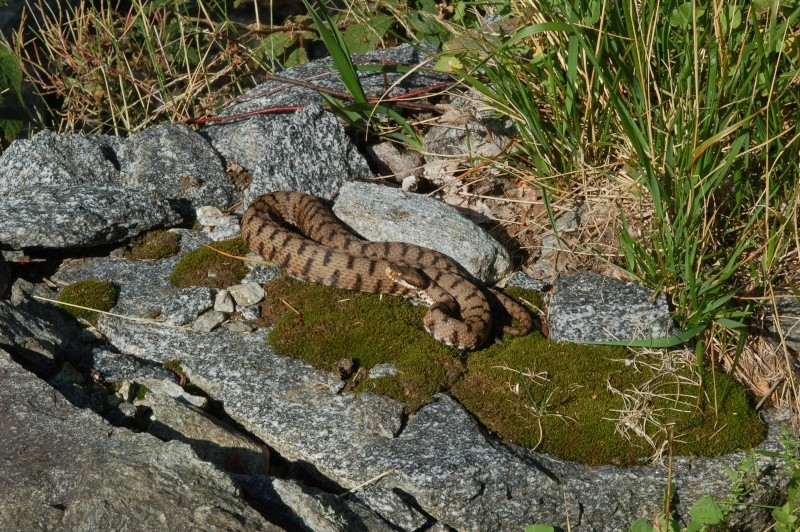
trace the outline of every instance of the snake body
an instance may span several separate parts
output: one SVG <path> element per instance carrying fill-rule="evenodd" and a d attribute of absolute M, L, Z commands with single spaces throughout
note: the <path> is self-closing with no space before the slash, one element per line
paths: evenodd
<path fill-rule="evenodd" d="M 516 334 L 526 334 L 533 326 L 532 318 L 523 307 L 498 291 L 477 287 L 460 267 L 447 256 L 434 250 L 402 242 L 371 242 L 355 237 L 319 198 L 299 192 L 283 191 L 270 193 L 257 197 L 245 212 L 242 221 L 242 237 L 250 249 L 295 277 L 310 282 L 370 293 L 385 293 L 423 301 L 429 308 L 423 320 L 425 328 L 435 339 L 449 346 L 464 350 L 476 349 L 487 340 L 492 328 L 491 301 L 501 306 L 522 324 L 517 330 L 506 326 L 507 331 Z"/>

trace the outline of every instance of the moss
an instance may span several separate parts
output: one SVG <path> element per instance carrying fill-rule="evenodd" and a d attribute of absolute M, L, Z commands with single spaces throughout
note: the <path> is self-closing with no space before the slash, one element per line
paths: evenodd
<path fill-rule="evenodd" d="M 283 280 L 278 292 L 273 284 L 267 287 L 273 301 L 285 301 L 286 312 L 276 323 L 270 337 L 270 343 L 278 351 L 304 360 L 318 368 L 334 371 L 342 358 L 353 358 L 357 366 L 368 369 L 379 363 L 393 363 L 398 369 L 397 376 L 366 380 L 355 387 L 356 392 L 367 390 L 379 391 L 406 403 L 411 412 L 429 400 L 431 395 L 446 388 L 463 373 L 464 365 L 458 352 L 437 342 L 424 331 L 421 321 L 426 309 L 414 306 L 399 298 L 356 293 L 322 286 Z M 300 316 L 287 308 L 286 304 L 300 311 Z"/>
<path fill-rule="evenodd" d="M 156 260 L 165 258 L 176 255 L 180 249 L 180 234 L 165 230 L 154 230 L 142 234 L 133 239 L 126 247 L 122 254 L 125 258 L 129 258 L 135 260 Z"/>
<path fill-rule="evenodd" d="M 706 378 L 704 390 L 691 384 L 690 365 L 677 372 L 659 373 L 651 368 L 659 365 L 659 359 L 639 360 L 639 364 L 628 364 L 632 354 L 621 348 L 586 346 L 548 341 L 536 333 L 473 354 L 468 360 L 468 375 L 452 388 L 452 393 L 490 429 L 504 439 L 522 446 L 553 453 L 559 457 L 592 465 L 612 464 L 633 465 L 647 459 L 652 453 L 652 447 L 640 436 L 632 435 L 630 441 L 615 431 L 614 420 L 626 406 L 619 394 L 611 393 L 609 386 L 624 392 L 642 388 L 645 382 L 652 381 L 650 387 L 657 395 L 649 398 L 646 408 L 652 418 L 664 426 L 673 425 L 676 454 L 705 456 L 723 454 L 754 445 L 763 439 L 764 427 L 750 407 L 744 390 L 728 379 L 716 377 L 716 395 L 722 397 L 724 388 L 731 390 L 717 413 L 709 406 L 696 408 L 697 396 L 714 396 L 713 379 Z M 650 435 L 659 443 L 667 440 L 667 432 L 650 431 Z"/>
<path fill-rule="evenodd" d="M 118 295 L 118 290 L 113 284 L 107 281 L 98 279 L 87 279 L 69 285 L 63 288 L 56 299 L 60 302 L 87 307 L 101 311 L 109 311 L 116 303 Z M 94 310 L 87 310 L 60 304 L 60 307 L 75 317 L 84 319 L 93 324 L 97 323 L 100 313 Z"/>
<path fill-rule="evenodd" d="M 214 288 L 224 288 L 237 283 L 248 273 L 248 269 L 242 260 L 226 256 L 206 247 L 201 247 L 186 254 L 175 266 L 169 280 L 172 285 L 178 288 L 183 288 L 191 286 L 204 286 Z M 244 256 L 249 250 L 241 238 L 238 237 L 227 241 L 213 242 L 213 247 L 231 255 Z"/>
<path fill-rule="evenodd" d="M 146 386 L 142 385 L 138 385 L 136 388 L 136 392 L 135 397 L 138 400 L 144 400 L 150 391 Z"/>
<path fill-rule="evenodd" d="M 503 342 L 467 355 L 437 343 L 423 330 L 422 319 L 427 309 L 414 306 L 400 298 L 362 294 L 282 279 L 267 286 L 275 314 L 279 308 L 285 313 L 277 319 L 269 340 L 275 350 L 304 360 L 319 368 L 334 372 L 340 359 L 352 357 L 360 367 L 367 370 L 379 363 L 393 363 L 398 369 L 397 375 L 364 380 L 355 384 L 355 392 L 368 390 L 399 399 L 411 412 L 428 402 L 433 394 L 447 389 L 488 428 L 506 441 L 591 465 L 609 464 L 630 465 L 639 463 L 652 455 L 652 447 L 638 435 L 628 440 L 616 432 L 613 420 L 625 406 L 620 395 L 609 392 L 609 386 L 628 393 L 649 381 L 659 396 L 651 399 L 648 407 L 657 421 L 674 426 L 676 455 L 716 455 L 755 445 L 764 438 L 764 427 L 751 409 L 746 392 L 725 375 L 706 376 L 704 389 L 689 384 L 691 364 L 678 372 L 656 372 L 659 360 L 639 358 L 640 364 L 625 363 L 634 355 L 622 348 L 587 346 L 549 341 L 536 332 L 522 338 L 506 337 Z M 514 291 L 514 296 L 539 304 L 538 298 L 530 291 Z M 718 397 L 718 412 L 709 404 L 698 402 L 697 397 Z M 665 441 L 667 431 L 650 433 L 655 440 Z M 678 395 L 680 404 L 667 398 Z"/>

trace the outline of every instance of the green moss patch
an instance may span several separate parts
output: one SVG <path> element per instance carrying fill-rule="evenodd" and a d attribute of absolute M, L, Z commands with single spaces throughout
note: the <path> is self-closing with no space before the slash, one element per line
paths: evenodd
<path fill-rule="evenodd" d="M 122 254 L 126 258 L 137 260 L 157 260 L 176 255 L 180 250 L 180 235 L 175 232 L 164 230 L 154 230 L 142 234 L 136 237 L 127 245 Z"/>
<path fill-rule="evenodd" d="M 185 288 L 191 286 L 204 286 L 214 288 L 224 288 L 239 283 L 249 270 L 242 260 L 226 256 L 204 246 L 186 254 L 175 266 L 169 280 L 172 285 L 178 288 Z M 215 248 L 229 254 L 241 257 L 250 251 L 241 238 L 238 237 L 230 240 L 217 242 L 210 244 Z"/>
<path fill-rule="evenodd" d="M 689 363 L 664 365 L 656 355 L 635 354 L 623 348 L 588 346 L 548 341 L 536 332 L 521 338 L 507 337 L 499 344 L 466 354 L 439 344 L 426 333 L 421 322 L 426 310 L 394 296 L 381 297 L 286 280 L 272 282 L 267 288 L 273 315 L 282 307 L 284 312 L 276 321 L 269 340 L 275 350 L 304 360 L 319 368 L 335 372 L 340 359 L 353 357 L 362 374 L 378 363 L 393 363 L 398 369 L 397 375 L 351 382 L 356 392 L 368 390 L 402 400 L 411 412 L 427 402 L 435 392 L 448 390 L 490 430 L 506 441 L 591 465 L 612 464 L 633 465 L 648 459 L 673 433 L 673 453 L 684 455 L 718 455 L 753 446 L 764 438 L 765 428 L 751 408 L 746 392 L 725 374 L 706 375 L 701 389 Z M 536 303 L 539 299 L 529 291 L 515 291 L 515 295 Z M 616 430 L 622 417 L 629 423 L 624 435 Z M 643 434 L 636 434 L 635 427 L 643 428 Z"/>
<path fill-rule="evenodd" d="M 82 306 L 101 311 L 108 311 L 117 303 L 118 289 L 110 282 L 98 279 L 87 279 L 69 285 L 63 288 L 57 298 L 59 302 Z M 97 323 L 100 313 L 93 310 L 88 310 L 65 305 L 58 305 L 63 309 L 75 317 L 84 319 L 93 324 Z"/>

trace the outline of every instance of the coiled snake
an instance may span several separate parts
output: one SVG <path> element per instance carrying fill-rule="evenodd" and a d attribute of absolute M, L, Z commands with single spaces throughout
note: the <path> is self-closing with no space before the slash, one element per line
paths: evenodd
<path fill-rule="evenodd" d="M 385 293 L 423 301 L 429 308 L 423 321 L 426 330 L 437 340 L 448 346 L 464 350 L 476 349 L 486 342 L 492 330 L 492 306 L 507 313 L 519 322 L 519 328 L 505 327 L 504 331 L 519 335 L 526 334 L 533 328 L 533 319 L 526 309 L 498 290 L 479 287 L 470 280 L 470 276 L 446 255 L 428 248 L 400 242 L 369 242 L 356 237 L 317 197 L 298 192 L 284 191 L 265 194 L 255 199 L 245 213 L 242 222 L 242 238 L 252 250 L 295 277 L 310 282 L 370 293 Z"/>

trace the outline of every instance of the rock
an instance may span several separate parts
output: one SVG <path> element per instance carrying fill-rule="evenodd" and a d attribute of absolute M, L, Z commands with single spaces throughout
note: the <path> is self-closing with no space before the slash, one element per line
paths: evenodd
<path fill-rule="evenodd" d="M 209 332 L 215 329 L 223 323 L 224 323 L 227 318 L 226 314 L 212 309 L 202 314 L 196 319 L 192 325 L 192 329 L 196 331 Z"/>
<path fill-rule="evenodd" d="M 394 143 L 388 142 L 382 142 L 369 147 L 367 150 L 371 158 L 380 166 L 380 175 L 392 175 L 394 181 L 398 183 L 403 182 L 405 178 L 409 177 L 413 178 L 422 176 L 422 168 L 424 164 L 424 159 L 419 153 L 410 151 L 401 152 Z"/>
<path fill-rule="evenodd" d="M 261 315 L 261 311 L 260 306 L 256 305 L 245 307 L 239 307 L 238 309 L 242 317 L 246 320 L 257 320 Z"/>
<path fill-rule="evenodd" d="M 129 137 L 119 150 L 120 182 L 125 187 L 149 191 L 160 197 L 186 200 L 195 208 L 205 205 L 227 208 L 234 200 L 235 188 L 226 176 L 221 161 L 207 141 L 188 127 L 180 124 L 165 124 L 147 128 Z M 184 205 L 183 213 L 187 215 L 189 207 Z"/>
<path fill-rule="evenodd" d="M 8 288 L 11 282 L 11 272 L 1 252 L 0 255 L 0 296 L 1 298 Z"/>
<path fill-rule="evenodd" d="M 312 105 L 292 115 L 283 129 L 271 131 L 268 137 L 260 139 L 263 155 L 253 172 L 253 179 L 245 194 L 244 203 L 245 208 L 258 196 L 268 192 L 282 190 L 298 190 L 326 199 L 333 198 L 344 180 L 356 178 L 369 178 L 372 174 L 363 156 L 359 154 L 333 115 L 324 111 L 318 105 Z"/>
<path fill-rule="evenodd" d="M 8 301 L 0 300 L 0 347 L 13 354 L 28 369 L 47 376 L 56 369 L 56 357 L 79 357 L 83 350 L 83 331 L 75 319 L 49 304 L 36 301 L 24 301 L 13 307 Z"/>
<path fill-rule="evenodd" d="M 343 184 L 333 210 L 337 216 L 365 239 L 376 241 L 401 241 L 434 249 L 451 257 L 478 280 L 487 284 L 493 284 L 508 274 L 512 267 L 509 255 L 505 248 L 476 225 L 459 214 L 456 209 L 431 198 L 373 184 L 353 182 Z"/>
<path fill-rule="evenodd" d="M 162 316 L 166 323 L 173 325 L 184 325 L 196 319 L 199 315 L 212 308 L 214 303 L 214 290 L 210 288 L 198 286 L 192 286 L 179 290 L 175 295 L 162 309 Z"/>
<path fill-rule="evenodd" d="M 165 395 L 195 406 L 201 409 L 207 408 L 208 404 L 208 400 L 206 397 L 190 394 L 179 385 L 172 380 L 168 379 L 160 380 L 142 379 L 138 379 L 138 383 L 144 386 L 149 390 L 148 395 L 151 393 Z M 177 357 L 169 360 L 169 362 L 182 360 Z"/>
<path fill-rule="evenodd" d="M 255 501 L 288 530 L 310 530 L 316 532 L 388 532 L 395 529 L 388 526 L 378 515 L 362 504 L 319 490 L 283 480 L 262 475 L 237 478 L 243 490 L 251 499 Z"/>
<path fill-rule="evenodd" d="M 181 238 L 181 250 L 179 255 L 153 261 L 140 261 L 110 257 L 89 257 L 75 261 L 66 261 L 52 278 L 58 283 L 67 284 L 89 278 L 99 278 L 107 280 L 119 288 L 117 303 L 113 311 L 120 314 L 140 318 L 153 318 L 159 315 L 163 307 L 173 299 L 178 290 L 168 282 L 171 271 L 184 254 L 209 242 L 208 238 L 203 232 L 180 230 Z"/>
<path fill-rule="evenodd" d="M 226 215 L 221 212 L 218 208 L 211 206 L 203 206 L 196 210 L 197 221 L 203 226 L 203 229 L 213 241 L 227 240 L 236 236 L 240 233 L 240 225 L 239 220 L 236 216 Z"/>
<path fill-rule="evenodd" d="M 44 185 L 48 187 L 69 187 L 79 185 L 113 185 L 119 172 L 107 154 L 111 143 L 108 137 L 89 137 L 77 134 L 61 135 L 48 130 L 43 130 L 29 139 L 18 139 L 7 148 L 0 158 L 0 205 L 9 198 L 17 196 L 21 202 L 28 194 Z"/>
<path fill-rule="evenodd" d="M 230 286 L 227 290 L 238 306 L 246 307 L 254 305 L 262 301 L 267 294 L 259 284 L 251 282 Z"/>
<path fill-rule="evenodd" d="M 217 292 L 214 303 L 214 310 L 224 313 L 228 313 L 229 314 L 235 312 L 235 306 L 234 301 L 227 289 L 222 289 Z"/>
<path fill-rule="evenodd" d="M 559 279 L 555 284 L 550 307 L 550 339 L 575 342 L 618 341 L 665 338 L 673 334 L 673 324 L 664 294 L 655 295 L 652 291 L 638 284 L 604 277 L 592 272 L 582 272 Z"/>
<path fill-rule="evenodd" d="M 320 106 L 326 102 L 314 88 L 290 83 L 294 79 L 325 89 L 341 92 L 346 90 L 329 57 L 287 69 L 279 74 L 287 81 L 271 80 L 252 89 L 233 102 L 220 112 L 220 117 L 234 117 L 241 114 L 262 112 L 271 108 Z M 227 161 L 236 163 L 253 172 L 265 156 L 264 147 L 269 148 L 270 139 L 277 138 L 282 145 L 287 142 L 282 136 L 288 138 L 286 131 L 295 121 L 294 114 L 272 113 L 261 113 L 254 116 L 245 116 L 229 122 L 214 123 L 206 127 L 204 132 L 211 140 L 214 147 Z M 360 70 L 359 77 L 366 94 L 375 97 L 381 97 L 389 86 L 388 96 L 395 96 L 448 81 L 449 76 L 426 69 L 421 69 L 408 73 L 398 73 Z M 395 48 L 378 50 L 364 54 L 354 54 L 353 61 L 366 62 L 416 65 L 427 59 L 429 54 L 436 52 L 430 46 L 418 43 L 413 46 L 405 44 Z M 305 139 L 298 137 L 288 142 L 288 153 Z M 260 189 L 245 202 L 246 207 L 255 195 L 269 191 Z M 321 153 L 310 153 L 310 160 L 316 162 Z M 360 161 L 357 168 L 363 171 Z"/>
<path fill-rule="evenodd" d="M 121 242 L 149 229 L 178 224 L 183 220 L 166 200 L 160 200 L 148 193 L 100 185 L 39 185 L 27 193 L 8 197 L 0 205 L 0 242 L 17 249 L 28 248 L 70 248 L 99 246 Z"/>
<path fill-rule="evenodd" d="M 216 419 L 194 406 L 161 393 L 148 393 L 145 402 L 152 410 L 151 422 L 147 429 L 148 433 L 152 434 L 165 441 L 177 440 L 188 444 L 201 459 L 214 464 L 224 471 L 242 474 L 260 474 L 267 473 L 269 468 L 269 453 L 268 449 L 254 442 L 226 424 Z"/>
<path fill-rule="evenodd" d="M 780 327 L 787 345 L 793 350 L 800 353 L 800 301 L 794 294 L 782 296 L 777 298 L 777 311 L 779 318 Z M 766 312 L 766 322 L 767 330 L 777 338 L 780 337 L 772 312 Z"/>
<path fill-rule="evenodd" d="M 398 373 L 398 369 L 395 364 L 387 363 L 383 363 L 374 365 L 369 371 L 369 378 L 378 378 L 386 376 L 394 376 Z"/>
<path fill-rule="evenodd" d="M 104 346 L 100 346 L 92 349 L 84 363 L 89 368 L 93 370 L 106 382 L 115 382 L 136 381 L 144 379 L 153 380 L 176 379 L 175 375 L 160 364 L 117 352 Z"/>
<path fill-rule="evenodd" d="M 166 444 L 151 436 L 113 427 L 93 412 L 75 407 L 51 387 L 13 362 L 5 351 L 0 350 L 0 403 L 8 407 L 0 409 L 0 472 L 5 487 L 0 491 L 0 529 L 7 530 L 105 530 L 128 526 L 169 531 L 192 529 L 259 530 L 279 530 L 243 501 L 231 479 L 212 465 L 197 458 L 188 445 L 176 442 Z"/>
<path fill-rule="evenodd" d="M 520 271 L 517 271 L 509 278 L 506 284 L 508 286 L 512 286 L 537 291 L 541 292 L 546 289 L 548 285 L 544 282 L 538 279 L 533 278 Z"/>
<path fill-rule="evenodd" d="M 343 383 L 329 373 L 316 370 L 300 361 L 279 356 L 267 346 L 264 330 L 245 335 L 188 332 L 178 329 L 154 328 L 105 316 L 98 321 L 101 329 L 118 349 L 157 361 L 179 357 L 189 378 L 226 406 L 226 414 L 288 459 L 308 464 L 327 481 L 349 489 L 394 469 L 375 484 L 375 494 L 367 486 L 363 497 L 391 523 L 408 522 L 408 509 L 398 503 L 396 493 L 400 493 L 426 516 L 459 530 L 517 530 L 521 522 L 544 522 L 563 527 L 565 515 L 581 516 L 581 522 L 597 530 L 624 529 L 639 517 L 647 517 L 660 509 L 667 476 L 666 468 L 650 467 L 619 468 L 610 466 L 594 468 L 563 461 L 501 443 L 491 436 L 454 399 L 442 394 L 403 423 L 401 403 L 364 392 L 357 396 L 338 393 Z M 706 494 L 724 496 L 730 487 L 723 466 L 738 463 L 745 452 L 712 459 L 675 458 L 672 474 L 682 496 L 674 508 L 683 516 L 693 502 Z M 770 436 L 760 449 L 776 449 L 780 411 L 770 425 Z M 767 467 L 773 458 L 755 455 L 761 467 Z M 236 353 L 236 367 L 231 366 L 229 353 Z"/>

